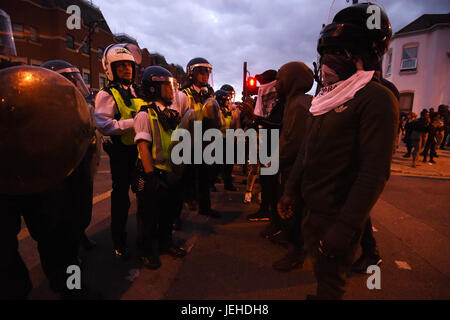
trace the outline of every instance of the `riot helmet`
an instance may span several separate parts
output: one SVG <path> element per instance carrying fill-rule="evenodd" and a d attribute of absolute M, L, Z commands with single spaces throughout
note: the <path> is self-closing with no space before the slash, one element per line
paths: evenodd
<path fill-rule="evenodd" d="M 212 65 L 204 58 L 199 57 L 190 60 L 187 65 L 186 70 L 187 75 L 188 79 L 192 81 L 195 84 L 201 87 L 213 86 Z"/>
<path fill-rule="evenodd" d="M 41 67 L 51 70 L 60 74 L 72 82 L 78 89 L 87 100 L 90 96 L 90 91 L 86 86 L 83 79 L 81 74 L 78 68 L 67 62 L 63 60 L 51 60 L 42 64 Z"/>
<path fill-rule="evenodd" d="M 12 31 L 11 22 L 9 15 L 4 11 L 0 9 L 0 54 L 8 56 L 16 56 L 17 54 L 15 46 L 14 39 Z"/>
<path fill-rule="evenodd" d="M 132 83 L 135 77 L 136 73 L 136 64 L 140 64 L 142 57 L 140 50 L 136 45 L 128 43 L 122 43 L 120 44 L 112 44 L 107 47 L 104 52 L 102 60 L 102 65 L 105 71 L 107 77 L 109 81 L 120 82 L 128 85 Z M 117 74 L 117 67 L 120 65 L 118 64 L 126 62 L 131 63 L 132 69 L 131 80 L 129 79 L 119 78 Z"/>
<path fill-rule="evenodd" d="M 223 90 L 227 92 L 230 98 L 230 102 L 233 103 L 235 102 L 235 92 L 234 87 L 228 84 L 224 84 L 220 89 L 221 90 Z"/>
<path fill-rule="evenodd" d="M 346 51 L 351 54 L 360 54 L 369 52 L 381 59 L 382 56 L 387 50 L 392 33 L 392 28 L 387 15 L 381 8 L 374 4 L 369 2 L 356 4 L 345 8 L 338 12 L 331 23 L 325 26 L 322 30 L 318 41 L 317 50 L 321 56 L 328 49 Z M 369 21 L 371 14 L 370 6 L 378 7 L 375 11 L 376 14 L 379 8 L 380 23 L 379 27 L 375 26 L 370 30 Z"/>
<path fill-rule="evenodd" d="M 142 79 L 141 84 L 142 95 L 144 100 L 149 101 L 158 101 L 162 102 L 166 106 L 171 106 L 178 109 L 178 104 L 177 81 L 170 72 L 166 69 L 160 66 L 150 66 L 144 70 Z"/>
<path fill-rule="evenodd" d="M 215 98 L 221 108 L 222 107 L 228 108 L 230 101 L 230 96 L 227 92 L 227 91 L 220 89 L 215 92 Z"/>

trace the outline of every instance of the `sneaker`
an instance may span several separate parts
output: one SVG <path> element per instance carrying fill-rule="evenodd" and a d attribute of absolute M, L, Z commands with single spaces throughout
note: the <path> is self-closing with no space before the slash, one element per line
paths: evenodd
<path fill-rule="evenodd" d="M 268 212 L 263 211 L 259 211 L 252 214 L 247 215 L 247 220 L 250 222 L 257 222 L 270 221 L 270 217 Z"/>
<path fill-rule="evenodd" d="M 381 265 L 382 261 L 381 257 L 377 254 L 372 255 L 362 254 L 360 258 L 352 265 L 352 270 L 353 272 L 362 274 L 366 274 L 368 266 L 375 265 L 377 266 Z"/>
<path fill-rule="evenodd" d="M 276 270 L 282 272 L 288 272 L 295 269 L 300 268 L 302 267 L 305 259 L 305 255 L 303 250 L 297 248 L 287 253 L 287 255 L 280 260 L 277 261 L 273 263 L 272 267 Z"/>
<path fill-rule="evenodd" d="M 252 199 L 252 193 L 250 192 L 246 192 L 245 194 L 244 201 L 242 202 L 246 203 L 250 203 Z"/>

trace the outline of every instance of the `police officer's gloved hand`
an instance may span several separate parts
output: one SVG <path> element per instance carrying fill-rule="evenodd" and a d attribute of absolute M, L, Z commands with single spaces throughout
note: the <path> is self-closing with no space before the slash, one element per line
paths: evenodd
<path fill-rule="evenodd" d="M 149 173 L 145 173 L 144 179 L 145 181 L 145 189 L 151 192 L 158 192 L 168 188 L 167 184 L 163 181 L 159 173 L 160 172 L 158 172 L 154 170 Z"/>
<path fill-rule="evenodd" d="M 333 225 L 324 235 L 322 240 L 320 242 L 319 247 L 319 251 L 323 254 L 331 258 L 344 255 L 348 252 L 352 238 L 352 237 L 343 233 L 337 228 Z"/>

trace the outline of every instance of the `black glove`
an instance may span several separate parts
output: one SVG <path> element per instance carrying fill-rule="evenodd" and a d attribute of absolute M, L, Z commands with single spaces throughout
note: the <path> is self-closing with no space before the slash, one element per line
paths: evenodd
<path fill-rule="evenodd" d="M 350 246 L 352 238 L 342 233 L 336 228 L 333 226 L 326 232 L 322 239 L 319 243 L 319 252 L 324 255 L 330 258 L 333 258 L 337 256 L 341 256 L 346 254 Z"/>
<path fill-rule="evenodd" d="M 158 171 L 155 170 L 149 173 L 145 173 L 144 177 L 145 185 L 145 190 L 150 192 L 153 193 L 157 193 L 162 192 L 168 189 L 168 185 L 167 184 L 164 180 L 162 176 Z"/>

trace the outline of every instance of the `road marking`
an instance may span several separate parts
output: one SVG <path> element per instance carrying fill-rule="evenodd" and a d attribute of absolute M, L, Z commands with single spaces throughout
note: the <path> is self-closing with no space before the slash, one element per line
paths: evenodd
<path fill-rule="evenodd" d="M 396 259 L 395 264 L 396 262 L 397 266 L 399 269 L 412 270 L 411 266 L 405 261 L 397 261 Z"/>
<path fill-rule="evenodd" d="M 96 196 L 93 199 L 93 205 L 94 205 L 110 197 L 112 190 L 111 188 L 111 190 Z M 17 237 L 18 239 L 18 241 L 20 241 L 30 236 L 29 232 L 26 226 L 19 232 L 19 233 Z"/>

